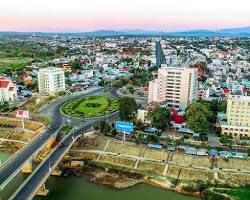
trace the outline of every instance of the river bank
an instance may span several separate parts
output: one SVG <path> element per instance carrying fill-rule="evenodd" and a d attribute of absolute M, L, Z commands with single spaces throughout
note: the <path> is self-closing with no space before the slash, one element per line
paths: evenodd
<path fill-rule="evenodd" d="M 177 152 L 172 153 L 164 150 L 156 150 L 148 148 L 142 145 L 137 145 L 128 142 L 124 143 L 114 139 L 105 137 L 101 137 L 93 134 L 93 135 L 79 139 L 67 156 L 71 161 L 84 161 L 86 167 L 94 167 L 92 170 L 93 174 L 91 180 L 102 185 L 103 182 L 115 188 L 116 185 L 114 179 L 120 182 L 119 186 L 123 188 L 131 187 L 139 183 L 144 183 L 152 185 L 156 187 L 174 191 L 180 193 L 198 197 L 202 197 L 206 199 L 215 199 L 219 196 L 221 200 L 228 199 L 228 196 L 213 191 L 209 188 L 229 188 L 246 187 L 250 179 L 250 175 L 247 170 L 249 167 L 249 160 L 243 160 L 231 159 L 227 161 L 220 159 L 216 160 L 217 167 L 217 171 L 212 170 L 212 160 L 208 157 L 192 156 Z M 138 182 L 133 183 L 133 178 L 127 187 L 126 182 L 131 174 L 136 174 Z M 123 176 L 119 177 L 115 174 L 110 175 L 110 173 L 123 173 Z M 99 173 L 96 169 L 101 168 L 103 171 Z M 109 179 L 108 184 L 105 179 Z M 125 183 L 121 186 L 124 181 Z"/>
<path fill-rule="evenodd" d="M 115 189 L 109 185 L 98 184 L 93 182 L 89 181 L 90 176 L 87 175 L 87 169 L 85 175 L 78 174 L 79 168 L 72 171 L 75 172 L 68 173 L 66 177 L 62 176 L 51 176 L 46 182 L 46 186 L 50 191 L 49 196 L 45 197 L 41 197 L 37 196 L 33 198 L 36 200 L 70 200 L 68 199 L 81 200 L 83 199 L 88 200 L 128 200 L 139 200 L 137 199 L 151 200 L 157 196 L 157 200 L 197 200 L 199 199 L 190 196 L 182 195 L 173 191 L 165 190 L 142 183 L 134 185 L 133 187 L 124 188 L 119 190 Z M 10 194 L 14 192 L 20 184 L 24 181 L 27 176 L 24 174 L 19 174 L 6 189 L 0 192 L 0 200 L 7 200 Z M 0 152 L 0 159 L 2 162 L 6 160 L 10 157 L 10 154 L 5 154 Z"/>
<path fill-rule="evenodd" d="M 185 190 L 187 185 L 185 184 L 180 184 L 176 185 L 167 178 L 163 179 L 162 177 L 153 175 L 148 173 L 135 171 L 124 168 L 117 166 L 88 160 L 84 160 L 84 167 L 70 167 L 69 162 L 65 161 L 59 167 L 62 171 L 62 175 L 67 177 L 73 175 L 81 177 L 82 176 L 86 177 L 90 182 L 97 184 L 103 185 L 107 185 L 115 189 L 123 189 L 130 188 L 142 183 L 163 189 L 177 192 L 183 194 L 195 197 L 201 197 L 199 192 Z"/>
<path fill-rule="evenodd" d="M 59 167 L 62 171 L 64 176 L 71 177 L 71 175 L 85 177 L 91 182 L 100 185 L 104 185 L 111 187 L 115 190 L 127 189 L 135 187 L 141 184 L 145 184 L 157 187 L 155 188 L 168 189 L 165 191 L 172 191 L 196 197 L 202 197 L 206 199 L 216 199 L 219 195 L 221 200 L 228 199 L 228 197 L 209 188 L 224 188 L 241 187 L 246 186 L 250 179 L 250 175 L 245 169 L 249 169 L 249 160 L 242 160 L 232 159 L 228 161 L 221 160 L 217 160 L 218 170 L 218 176 L 216 180 L 214 177 L 214 172 L 211 168 L 211 159 L 208 157 L 202 157 L 186 155 L 178 152 L 174 153 L 163 150 L 150 149 L 145 146 L 126 142 L 126 143 L 107 137 L 103 137 L 99 135 L 92 134 L 84 137 L 77 140 L 72 148 L 64 158 Z M 234 171 L 237 166 L 237 172 Z"/>
<path fill-rule="evenodd" d="M 154 199 L 161 200 L 199 200 L 199 198 L 195 198 L 190 196 L 180 194 L 173 191 L 166 190 L 148 185 L 143 183 L 138 184 L 132 187 L 117 190 L 107 185 L 98 184 L 90 182 L 85 176 L 78 177 L 72 176 L 67 177 L 50 177 L 47 182 L 46 186 L 50 191 L 49 196 L 45 197 L 35 197 L 34 200 L 67 200 L 71 199 L 76 200 L 119 200 L 139 200 L 137 199 L 150 200 Z"/>

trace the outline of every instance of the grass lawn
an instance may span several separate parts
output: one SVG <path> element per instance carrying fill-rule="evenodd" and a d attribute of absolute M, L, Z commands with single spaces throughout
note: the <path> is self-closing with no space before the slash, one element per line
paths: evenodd
<path fill-rule="evenodd" d="M 231 188 L 229 189 L 214 189 L 215 192 L 226 194 L 234 198 L 235 199 L 240 200 L 244 200 L 249 199 L 250 195 L 250 188 Z"/>
<path fill-rule="evenodd" d="M 91 113 L 98 113 L 108 107 L 109 102 L 107 98 L 105 97 L 99 97 L 101 98 L 91 99 L 87 99 L 81 102 L 76 108 L 76 110 L 80 112 Z M 91 107 L 91 104 L 94 105 L 95 103 L 96 107 L 95 106 Z M 89 104 L 90 106 L 88 106 Z"/>
<path fill-rule="evenodd" d="M 64 105 L 62 109 L 65 114 L 70 116 L 77 117 L 85 118 L 98 117 L 112 113 L 118 110 L 118 101 L 115 99 L 109 97 L 101 96 L 91 96 L 93 97 L 88 97 L 77 99 L 71 102 Z"/>
<path fill-rule="evenodd" d="M 0 130 L 0 138 L 5 138 L 10 134 L 11 130 Z"/>
<path fill-rule="evenodd" d="M 30 62 L 34 59 L 33 58 L 21 57 L 3 57 L 5 58 L 0 58 L 0 73 L 4 73 L 12 71 L 16 71 L 20 70 L 24 67 Z"/>

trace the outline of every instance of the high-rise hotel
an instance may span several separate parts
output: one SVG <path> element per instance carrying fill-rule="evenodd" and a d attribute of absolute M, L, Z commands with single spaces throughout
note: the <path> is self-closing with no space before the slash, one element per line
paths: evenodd
<path fill-rule="evenodd" d="M 228 135 L 234 137 L 249 137 L 250 135 L 250 96 L 245 96 L 234 95 L 230 96 L 227 102 L 226 122 L 222 123 L 221 124 L 221 133 L 224 135 Z"/>
<path fill-rule="evenodd" d="M 197 99 L 197 93 L 198 83 L 197 79 L 198 75 L 198 71 L 196 68 L 180 67 L 167 67 L 166 65 L 162 65 L 162 67 L 158 69 L 158 78 L 154 80 L 149 83 L 149 90 L 148 103 L 156 102 L 161 103 L 165 103 L 169 107 L 173 107 L 180 110 L 185 110 L 186 107 Z"/>
<path fill-rule="evenodd" d="M 61 69 L 53 67 L 48 67 L 46 68 L 40 69 L 38 73 L 38 77 L 39 91 L 40 93 L 53 94 L 60 91 L 64 91 L 65 89 L 65 76 L 64 71 L 61 70 Z"/>

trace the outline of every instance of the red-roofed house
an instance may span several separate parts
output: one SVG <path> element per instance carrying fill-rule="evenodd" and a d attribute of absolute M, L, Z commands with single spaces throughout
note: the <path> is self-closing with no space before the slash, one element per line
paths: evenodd
<path fill-rule="evenodd" d="M 23 80 L 25 84 L 29 84 L 32 83 L 32 78 L 29 74 L 25 73 L 23 76 Z"/>
<path fill-rule="evenodd" d="M 222 96 L 227 97 L 231 94 L 231 90 L 229 89 L 223 89 L 223 91 L 221 95 Z"/>
<path fill-rule="evenodd" d="M 171 124 L 174 128 L 178 128 L 182 127 L 182 126 L 185 122 L 185 117 L 177 112 L 175 108 L 173 108 L 170 110 L 171 114 Z"/>
<path fill-rule="evenodd" d="M 10 80 L 3 77 L 0 77 L 0 101 L 14 101 L 16 99 L 17 95 L 17 91 L 16 84 L 14 83 Z"/>
<path fill-rule="evenodd" d="M 246 88 L 242 88 L 242 90 L 241 90 L 244 96 L 247 96 L 248 89 Z"/>

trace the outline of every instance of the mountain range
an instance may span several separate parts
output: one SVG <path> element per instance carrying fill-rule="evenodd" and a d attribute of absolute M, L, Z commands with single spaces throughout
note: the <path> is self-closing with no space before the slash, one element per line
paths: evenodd
<path fill-rule="evenodd" d="M 214 36 L 223 37 L 250 37 L 250 26 L 246 26 L 248 27 L 234 28 L 222 29 L 214 31 L 212 30 L 195 30 L 176 32 L 166 32 L 152 31 L 148 31 L 137 29 L 131 29 L 133 30 L 128 29 L 116 31 L 117 30 L 101 30 L 90 32 L 68 33 L 64 33 L 60 32 L 60 33 L 39 32 L 35 32 L 36 35 L 42 35 L 40 36 L 51 35 L 57 35 L 76 36 L 97 37 L 121 36 L 162 36 L 183 37 L 216 37 Z M 29 35 L 33 34 L 33 32 L 0 32 L 0 35 Z"/>

